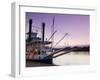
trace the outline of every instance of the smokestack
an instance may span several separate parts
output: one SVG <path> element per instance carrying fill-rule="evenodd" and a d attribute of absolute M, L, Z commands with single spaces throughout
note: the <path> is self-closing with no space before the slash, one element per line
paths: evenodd
<path fill-rule="evenodd" d="M 44 43 L 45 31 L 45 23 L 43 21 L 42 26 L 42 42 Z"/>
<path fill-rule="evenodd" d="M 31 40 L 31 36 L 32 30 L 32 19 L 29 19 L 29 40 Z"/>

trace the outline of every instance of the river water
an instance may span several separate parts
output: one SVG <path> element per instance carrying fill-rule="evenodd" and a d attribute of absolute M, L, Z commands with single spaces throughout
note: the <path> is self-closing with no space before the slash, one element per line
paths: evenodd
<path fill-rule="evenodd" d="M 70 53 L 57 57 L 53 59 L 53 64 L 58 65 L 88 65 L 90 62 L 90 57 L 89 52 L 70 52 Z"/>

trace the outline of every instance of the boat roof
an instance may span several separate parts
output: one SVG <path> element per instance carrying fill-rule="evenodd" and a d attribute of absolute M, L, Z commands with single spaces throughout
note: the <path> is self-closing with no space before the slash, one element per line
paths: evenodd
<path fill-rule="evenodd" d="M 34 40 L 30 41 L 26 41 L 26 44 L 42 44 L 47 45 L 53 43 L 50 41 L 46 41 L 42 42 L 41 40 Z"/>

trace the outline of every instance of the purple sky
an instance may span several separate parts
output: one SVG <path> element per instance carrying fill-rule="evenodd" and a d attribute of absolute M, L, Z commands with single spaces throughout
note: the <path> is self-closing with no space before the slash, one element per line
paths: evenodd
<path fill-rule="evenodd" d="M 58 46 L 62 46 L 69 45 L 67 46 L 80 45 L 88 45 L 89 43 L 89 15 L 69 14 L 61 14 L 45 13 L 40 13 L 26 12 L 26 32 L 28 32 L 29 24 L 28 24 L 30 17 L 33 21 L 33 26 L 39 27 L 41 28 L 41 23 L 44 22 L 46 23 L 45 38 L 46 40 L 46 38 L 48 39 L 51 35 L 51 27 L 53 23 L 53 16 L 55 17 L 54 28 L 54 30 L 58 30 L 57 31 L 54 37 L 54 45 L 63 37 L 65 33 L 69 33 L 69 35 L 64 38 L 57 46 L 58 48 Z M 41 36 L 41 30 L 42 29 L 38 29 L 38 34 L 39 32 L 38 36 Z M 37 31 L 35 27 L 33 27 L 33 31 Z"/>

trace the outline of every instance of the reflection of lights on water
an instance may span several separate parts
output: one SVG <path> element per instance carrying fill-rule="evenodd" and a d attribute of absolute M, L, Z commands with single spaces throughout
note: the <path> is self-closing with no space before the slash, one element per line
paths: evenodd
<path fill-rule="evenodd" d="M 57 65 L 79 65 L 84 64 L 82 65 L 89 64 L 90 59 L 89 56 L 88 52 L 79 52 L 81 53 L 77 52 L 79 53 L 75 52 L 71 52 L 70 54 L 66 54 L 64 55 L 53 59 L 53 63 Z"/>

